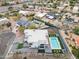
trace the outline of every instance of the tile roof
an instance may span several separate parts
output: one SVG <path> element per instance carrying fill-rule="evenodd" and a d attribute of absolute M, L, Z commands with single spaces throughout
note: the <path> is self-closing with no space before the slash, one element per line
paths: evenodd
<path fill-rule="evenodd" d="M 77 36 L 75 40 L 76 45 L 79 46 L 79 36 Z"/>

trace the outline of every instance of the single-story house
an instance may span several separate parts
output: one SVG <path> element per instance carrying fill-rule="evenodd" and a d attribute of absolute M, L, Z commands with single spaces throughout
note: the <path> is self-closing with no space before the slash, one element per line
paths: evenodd
<path fill-rule="evenodd" d="M 59 16 L 59 14 L 51 12 L 49 12 L 48 14 L 47 12 L 46 18 L 51 19 L 57 19 Z"/>
<path fill-rule="evenodd" d="M 63 22 L 65 23 L 63 24 L 73 24 L 74 23 L 74 19 L 72 18 L 65 18 Z"/>
<path fill-rule="evenodd" d="M 54 18 L 54 16 L 48 15 L 46 15 L 47 18 L 52 19 Z"/>
<path fill-rule="evenodd" d="M 40 18 L 44 17 L 47 13 L 45 13 L 37 12 L 35 15 L 35 17 L 39 17 Z"/>
<path fill-rule="evenodd" d="M 16 2 L 14 1 L 9 1 L 6 3 L 12 4 L 16 4 Z"/>
<path fill-rule="evenodd" d="M 0 18 L 0 24 L 8 23 L 9 21 L 9 19 L 5 18 Z"/>
<path fill-rule="evenodd" d="M 79 38 L 78 36 L 75 40 L 77 46 L 79 47 Z"/>
<path fill-rule="evenodd" d="M 79 22 L 79 17 L 74 17 L 74 22 L 77 23 Z"/>
<path fill-rule="evenodd" d="M 24 11 L 20 10 L 19 13 L 20 14 L 26 15 L 30 12 L 28 11 Z"/>
<path fill-rule="evenodd" d="M 38 30 L 33 29 L 29 30 L 30 29 L 27 29 L 23 32 L 25 33 L 25 37 L 24 41 L 27 41 L 30 45 L 31 43 L 31 48 L 37 48 L 42 44 L 48 44 L 48 40 L 47 35 L 48 37 L 48 31 L 46 30 L 42 30 L 36 29 Z"/>
<path fill-rule="evenodd" d="M 34 14 L 36 12 L 31 11 L 33 12 L 27 11 L 20 10 L 19 13 L 19 14 L 26 15 L 24 16 Z"/>
<path fill-rule="evenodd" d="M 74 6 L 72 11 L 74 12 L 72 13 L 78 13 L 79 7 L 78 6 Z"/>
<path fill-rule="evenodd" d="M 17 22 L 16 20 L 16 25 L 19 26 L 23 26 L 28 27 L 26 26 L 30 25 L 30 22 L 25 20 L 18 20 Z"/>
<path fill-rule="evenodd" d="M 76 46 L 77 47 L 79 47 L 79 36 L 75 36 L 74 39 Z"/>

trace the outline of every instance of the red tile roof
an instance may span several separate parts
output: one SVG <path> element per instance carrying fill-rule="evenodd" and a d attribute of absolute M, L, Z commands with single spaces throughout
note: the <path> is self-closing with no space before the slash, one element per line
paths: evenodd
<path fill-rule="evenodd" d="M 79 45 L 79 35 L 77 38 L 76 36 L 75 42 L 78 47 Z"/>

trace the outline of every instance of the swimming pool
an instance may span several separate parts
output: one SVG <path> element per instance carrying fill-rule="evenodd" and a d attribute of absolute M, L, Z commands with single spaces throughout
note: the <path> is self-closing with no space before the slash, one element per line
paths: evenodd
<path fill-rule="evenodd" d="M 52 49 L 61 49 L 61 46 L 59 41 L 57 37 L 50 37 L 49 40 L 51 48 Z"/>

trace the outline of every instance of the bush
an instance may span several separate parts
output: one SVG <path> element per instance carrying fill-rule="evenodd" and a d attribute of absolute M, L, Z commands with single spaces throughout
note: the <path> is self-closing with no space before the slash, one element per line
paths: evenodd
<path fill-rule="evenodd" d="M 5 12 L 5 17 L 8 17 L 9 15 L 8 11 L 6 14 Z"/>
<path fill-rule="evenodd" d="M 28 8 L 27 4 L 23 4 L 23 8 L 26 9 L 24 8 Z"/>
<path fill-rule="evenodd" d="M 52 5 L 53 8 L 57 8 L 57 3 L 53 3 L 53 7 Z"/>
<path fill-rule="evenodd" d="M 72 52 L 76 58 L 77 59 L 79 59 L 79 48 L 72 47 Z"/>
<path fill-rule="evenodd" d="M 9 22 L 5 25 L 8 27 L 12 26 L 11 25 L 11 23 Z"/>
<path fill-rule="evenodd" d="M 19 49 L 23 48 L 23 43 L 19 43 L 17 47 L 17 49 Z"/>
<path fill-rule="evenodd" d="M 0 14 L 0 18 L 4 17 L 2 16 L 4 15 Z"/>
<path fill-rule="evenodd" d="M 25 29 L 25 26 L 20 26 L 19 29 L 19 31 L 23 33 Z"/>
<path fill-rule="evenodd" d="M 9 3 L 6 3 L 2 4 L 2 6 L 6 6 L 10 4 Z"/>
<path fill-rule="evenodd" d="M 79 35 L 79 27 L 75 27 L 75 29 L 73 29 L 73 32 L 77 35 Z"/>
<path fill-rule="evenodd" d="M 14 12 L 13 16 L 19 16 L 21 15 L 17 12 Z"/>
<path fill-rule="evenodd" d="M 28 29 L 36 29 L 36 28 L 35 24 L 33 24 L 29 26 Z"/>
<path fill-rule="evenodd" d="M 9 11 L 13 11 L 13 7 L 9 7 L 8 9 Z"/>
<path fill-rule="evenodd" d="M 76 14 L 79 18 L 79 13 L 77 13 Z"/>
<path fill-rule="evenodd" d="M 70 6 L 74 6 L 76 4 L 77 0 L 69 0 Z"/>

